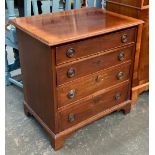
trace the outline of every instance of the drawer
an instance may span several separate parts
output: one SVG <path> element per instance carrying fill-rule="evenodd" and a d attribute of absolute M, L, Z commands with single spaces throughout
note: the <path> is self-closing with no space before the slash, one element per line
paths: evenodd
<path fill-rule="evenodd" d="M 82 78 L 78 80 L 73 81 L 65 85 L 64 85 L 57 87 L 57 93 L 58 107 L 61 107 L 80 99 L 87 96 L 92 94 L 96 92 L 97 91 L 102 90 L 104 89 L 120 83 L 129 79 L 130 73 L 130 63 L 126 63 L 122 64 L 112 68 L 105 71 L 98 72 L 89 76 Z"/>
<path fill-rule="evenodd" d="M 121 63 L 129 60 L 130 59 L 131 59 L 135 46 L 131 46 L 131 47 L 120 48 L 112 51 L 110 52 L 102 53 L 104 54 L 94 56 L 87 59 L 80 59 L 82 60 L 74 63 L 67 64 L 57 67 L 56 66 L 57 78 L 57 85 L 60 85 L 73 80 L 93 73 L 107 68 L 116 65 L 121 64 Z"/>
<path fill-rule="evenodd" d="M 121 103 L 125 101 L 129 100 L 129 85 L 126 81 L 123 85 L 120 85 L 112 89 L 102 93 L 96 96 L 93 96 L 86 100 L 82 100 L 76 103 L 77 104 L 73 106 L 59 112 L 59 116 L 60 120 L 59 123 L 61 127 L 61 131 L 62 131 L 87 119 L 95 115 L 112 107 L 116 106 Z"/>
<path fill-rule="evenodd" d="M 136 31 L 138 29 L 134 27 L 134 28 L 127 29 L 112 33 L 111 33 L 104 35 L 81 41 L 56 47 L 56 63 L 57 65 L 62 63 L 72 61 L 78 58 L 87 56 L 93 54 L 109 49 L 127 44 L 136 41 Z"/>

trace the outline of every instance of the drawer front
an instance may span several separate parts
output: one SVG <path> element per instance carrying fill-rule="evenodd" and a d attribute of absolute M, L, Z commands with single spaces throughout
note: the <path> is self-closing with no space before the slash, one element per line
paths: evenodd
<path fill-rule="evenodd" d="M 83 57 L 88 55 L 93 54 L 109 49 L 127 44 L 133 42 L 135 42 L 136 30 L 136 28 L 132 28 L 124 30 L 117 32 L 108 34 L 85 40 L 74 43 L 69 44 L 56 47 L 56 64 L 72 61 L 78 58 Z"/>
<path fill-rule="evenodd" d="M 106 92 L 100 94 L 96 96 L 92 96 L 92 97 L 88 99 L 83 101 L 83 100 L 80 101 L 75 105 L 59 112 L 59 116 L 60 120 L 59 122 L 61 127 L 61 131 L 65 130 L 66 129 L 91 117 L 99 113 L 117 105 L 127 100 L 129 100 L 129 85 L 127 82 L 122 85 L 120 87 L 120 85 Z"/>
<path fill-rule="evenodd" d="M 121 48 L 113 51 L 114 52 L 108 52 L 110 53 L 100 55 L 87 59 L 73 63 L 64 65 L 56 68 L 57 76 L 57 85 L 61 85 L 62 84 L 84 76 L 107 68 L 112 66 L 120 64 L 130 59 L 131 59 L 133 51 L 134 51 L 134 46 L 130 46 L 132 47 Z"/>
<path fill-rule="evenodd" d="M 125 63 L 118 66 L 112 68 L 105 71 L 98 72 L 94 74 L 80 79 L 69 83 L 68 84 L 57 87 L 57 93 L 58 107 L 61 107 L 73 102 L 82 98 L 90 95 L 96 92 L 97 91 L 102 90 L 122 82 L 128 80 L 130 75 L 130 63 L 126 64 Z"/>

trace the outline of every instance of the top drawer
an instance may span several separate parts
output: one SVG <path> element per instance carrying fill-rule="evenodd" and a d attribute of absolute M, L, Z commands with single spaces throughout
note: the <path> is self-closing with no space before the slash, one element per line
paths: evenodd
<path fill-rule="evenodd" d="M 135 42 L 136 37 L 136 27 L 128 29 L 127 29 L 117 32 L 104 35 L 89 39 L 77 42 L 56 47 L 56 63 L 57 65 L 62 63 L 72 61 L 78 58 L 83 57 L 100 52 L 106 50 L 116 47 L 128 44 L 128 43 Z"/>

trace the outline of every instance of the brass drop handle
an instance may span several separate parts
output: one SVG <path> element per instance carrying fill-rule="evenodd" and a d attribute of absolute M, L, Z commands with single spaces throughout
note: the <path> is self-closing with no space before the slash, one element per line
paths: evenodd
<path fill-rule="evenodd" d="M 73 89 L 68 92 L 68 97 L 69 99 L 73 99 L 76 95 L 76 91 Z"/>
<path fill-rule="evenodd" d="M 121 97 L 121 93 L 116 93 L 115 98 L 115 100 L 119 100 Z"/>
<path fill-rule="evenodd" d="M 118 60 L 121 61 L 123 61 L 125 58 L 125 53 L 124 52 L 120 52 L 118 56 Z"/>
<path fill-rule="evenodd" d="M 119 72 L 117 75 L 117 79 L 120 80 L 122 80 L 124 77 L 124 73 L 123 72 Z"/>
<path fill-rule="evenodd" d="M 68 118 L 69 122 L 71 122 L 75 121 L 75 115 L 73 114 L 69 114 Z"/>
<path fill-rule="evenodd" d="M 121 38 L 122 43 L 126 43 L 128 40 L 128 35 L 127 34 L 123 34 Z"/>
<path fill-rule="evenodd" d="M 69 70 L 68 68 L 67 75 L 69 78 L 76 76 L 75 75 L 75 69 L 71 68 Z"/>
<path fill-rule="evenodd" d="M 73 48 L 69 48 L 66 53 L 66 54 L 68 58 L 72 58 L 74 56 L 75 52 L 75 50 Z"/>
<path fill-rule="evenodd" d="M 99 82 L 104 80 L 103 76 L 99 75 L 98 75 L 96 79 L 96 82 Z"/>

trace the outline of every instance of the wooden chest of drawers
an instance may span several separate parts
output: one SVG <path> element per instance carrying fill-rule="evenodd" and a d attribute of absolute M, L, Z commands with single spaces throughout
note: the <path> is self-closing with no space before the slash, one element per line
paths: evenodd
<path fill-rule="evenodd" d="M 25 99 L 24 104 L 25 113 L 28 115 L 33 115 L 45 129 L 49 135 L 54 149 L 58 149 L 62 147 L 65 138 L 74 131 L 116 110 L 124 110 L 127 114 L 131 108 L 131 86 L 132 82 L 133 64 L 136 50 L 140 42 L 139 35 L 139 29 L 143 22 L 139 20 L 120 15 L 99 9 L 93 8 L 83 8 L 83 9 L 51 14 L 41 15 L 16 19 L 11 21 L 17 28 L 17 35 L 19 43 L 20 52 L 20 56 L 24 86 L 24 95 Z"/>

